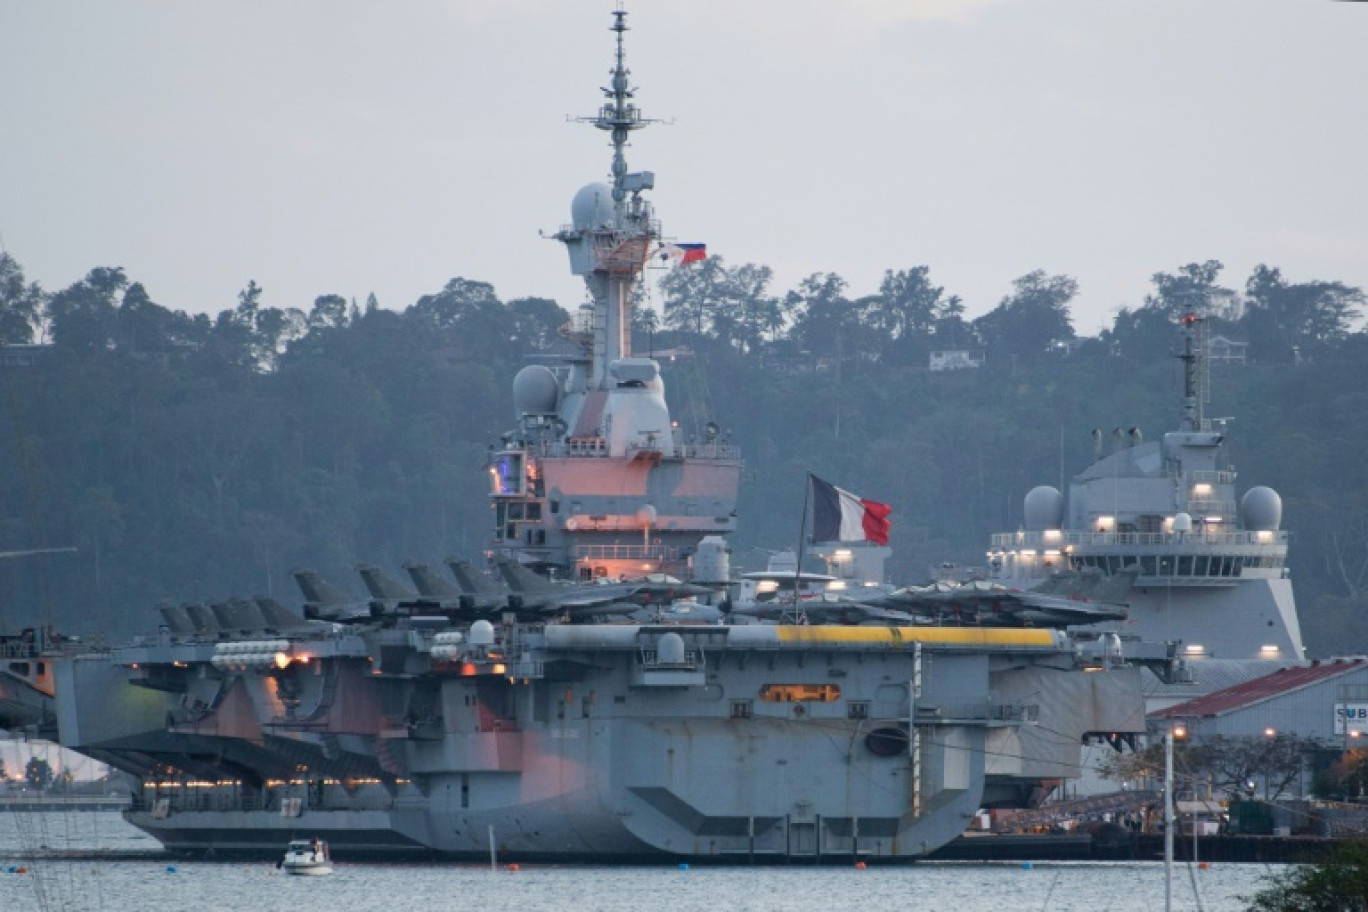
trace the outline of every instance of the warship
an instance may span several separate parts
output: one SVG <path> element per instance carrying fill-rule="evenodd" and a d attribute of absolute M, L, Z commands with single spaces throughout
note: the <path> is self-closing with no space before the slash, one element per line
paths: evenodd
<path fill-rule="evenodd" d="M 461 586 L 451 595 L 424 566 L 409 567 L 420 593 L 368 572 L 375 598 L 358 609 L 309 573 L 298 575 L 308 603 L 300 615 L 268 599 L 164 607 L 158 632 L 109 649 L 31 636 L 8 641 L 0 673 L 0 726 L 22 728 L 133 775 L 139 783 L 125 818 L 177 853 L 272 857 L 300 834 L 326 840 L 336 857 L 479 859 L 566 861 L 915 861 L 960 835 L 980 808 L 1037 804 L 1062 779 L 1078 775 L 1082 745 L 1122 742 L 1145 731 L 1140 673 L 1111 650 L 1086 650 L 1065 629 L 837 624 L 689 622 L 686 609 L 624 604 L 685 574 L 697 585 L 721 589 L 730 574 L 726 537 L 735 527 L 741 456 L 713 427 L 689 442 L 671 419 L 657 362 L 631 354 L 630 319 L 648 258 L 669 245 L 643 193 L 655 186 L 653 173 L 628 171 L 624 153 L 629 134 L 649 123 L 635 103 L 624 51 L 626 12 L 613 12 L 615 59 L 601 109 L 585 121 L 608 133 L 613 152 L 610 183 L 591 183 L 573 196 L 570 224 L 556 232 L 591 299 L 570 332 L 578 347 L 565 364 L 527 366 L 513 380 L 517 425 L 490 453 L 494 529 L 487 556 L 504 567 L 509 587 L 498 587 L 461 561 L 451 564 Z M 519 583 L 530 568 L 576 583 L 557 596 Z M 595 602 L 594 581 L 643 575 L 655 588 L 625 582 Z"/>
<path fill-rule="evenodd" d="M 1302 663 L 1304 650 L 1287 563 L 1289 533 L 1281 528 L 1282 502 L 1278 492 L 1266 486 L 1251 487 L 1237 501 L 1236 472 L 1223 455 L 1230 418 L 1210 419 L 1205 413 L 1210 396 L 1210 366 L 1206 319 L 1193 313 L 1182 319 L 1183 394 L 1178 426 L 1155 441 L 1145 441 L 1139 428 L 1113 430 L 1111 453 L 1104 454 L 1104 433 L 1094 429 L 1094 463 L 1073 478 L 1067 499 L 1056 487 L 1041 485 L 1024 496 L 1022 529 L 993 535 L 987 552 L 989 581 L 1028 591 L 1061 573 L 1133 574 L 1125 619 L 1089 627 L 1119 635 L 1129 656 L 1172 654 L 1176 675 L 1191 696 L 1204 682 L 1214 687 L 1230 677 L 1267 673 L 1279 664 Z M 1203 667 L 1211 674 L 1192 674 Z"/>

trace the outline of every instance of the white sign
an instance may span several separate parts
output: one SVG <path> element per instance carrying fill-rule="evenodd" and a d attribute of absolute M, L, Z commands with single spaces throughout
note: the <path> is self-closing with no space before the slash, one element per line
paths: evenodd
<path fill-rule="evenodd" d="M 1341 703 L 1335 705 L 1334 734 L 1343 735 L 1347 732 L 1368 735 L 1368 703 Z"/>

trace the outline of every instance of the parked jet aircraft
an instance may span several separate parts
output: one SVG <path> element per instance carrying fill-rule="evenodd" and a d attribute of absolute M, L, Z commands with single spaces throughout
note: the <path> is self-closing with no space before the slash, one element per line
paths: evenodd
<path fill-rule="evenodd" d="M 447 559 L 447 563 L 459 587 L 461 604 L 466 610 L 485 611 L 491 612 L 501 610 L 507 607 L 509 590 L 487 574 L 481 572 L 467 561 L 452 557 Z"/>
<path fill-rule="evenodd" d="M 585 584 L 559 584 L 538 575 L 513 559 L 496 559 L 496 564 L 510 587 L 509 606 L 515 609 L 535 609 L 545 614 L 568 613 L 572 618 L 609 614 L 632 614 L 642 607 L 654 605 L 665 606 L 685 597 L 711 595 L 713 590 L 667 577 L 634 579 L 617 582 Z"/>
<path fill-rule="evenodd" d="M 924 586 L 907 587 L 876 599 L 864 600 L 867 605 L 899 611 L 936 621 L 971 625 L 1063 627 L 1126 619 L 1128 607 L 1121 601 L 1136 577 L 1136 571 L 1129 570 L 1113 577 L 1104 577 L 1098 572 L 1077 573 L 1070 571 L 1057 574 L 1037 589 L 1019 590 L 984 581 L 963 583 L 937 582 Z"/>
<path fill-rule="evenodd" d="M 319 577 L 314 571 L 299 567 L 291 573 L 305 598 L 304 616 L 309 619 L 321 619 L 345 622 L 371 617 L 370 601 L 356 599 Z"/>

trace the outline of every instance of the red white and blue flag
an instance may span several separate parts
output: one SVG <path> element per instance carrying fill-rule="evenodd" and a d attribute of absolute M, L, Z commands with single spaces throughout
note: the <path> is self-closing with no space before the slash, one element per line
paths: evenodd
<path fill-rule="evenodd" d="M 890 505 L 865 499 L 828 483 L 814 476 L 809 476 L 812 482 L 814 510 L 814 541 L 869 541 L 879 545 L 887 545 L 891 523 L 888 517 L 892 509 Z"/>
<path fill-rule="evenodd" d="M 661 245 L 659 254 L 662 259 L 674 259 L 677 265 L 685 265 L 707 259 L 706 243 L 682 243 L 676 244 L 668 243 Z"/>
<path fill-rule="evenodd" d="M 676 245 L 682 252 L 682 256 L 680 260 L 680 265 L 686 265 L 690 263 L 704 260 L 707 256 L 706 245 L 702 243 L 683 243 Z"/>

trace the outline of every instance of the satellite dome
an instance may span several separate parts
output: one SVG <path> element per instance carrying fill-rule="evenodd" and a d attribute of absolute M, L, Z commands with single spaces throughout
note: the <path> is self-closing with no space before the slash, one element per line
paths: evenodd
<path fill-rule="evenodd" d="M 489 621 L 481 619 L 474 622 L 469 629 L 468 642 L 474 646 L 492 646 L 494 642 L 494 627 Z"/>
<path fill-rule="evenodd" d="M 1281 521 L 1282 503 L 1280 495 L 1274 490 L 1265 486 L 1258 486 L 1247 491 L 1241 501 L 1241 511 L 1245 528 L 1252 531 L 1275 531 L 1279 529 Z"/>
<path fill-rule="evenodd" d="M 611 187 L 604 183 L 592 183 L 583 187 L 576 193 L 571 206 L 571 215 L 573 226 L 577 229 L 585 229 L 596 228 L 611 224 L 614 219 L 614 211 Z"/>
<path fill-rule="evenodd" d="M 515 408 L 519 415 L 546 415 L 555 414 L 558 404 L 560 390 L 559 383 L 553 371 L 545 365 L 530 365 L 520 370 L 515 377 L 513 383 L 513 392 Z"/>
<path fill-rule="evenodd" d="M 1024 500 L 1025 527 L 1029 531 L 1042 531 L 1061 528 L 1063 515 L 1063 496 L 1059 490 L 1051 486 L 1037 486 L 1028 492 Z"/>
<path fill-rule="evenodd" d="M 684 663 L 686 658 L 685 644 L 679 633 L 669 632 L 660 637 L 657 643 L 657 660 L 662 664 L 680 665 Z"/>
<path fill-rule="evenodd" d="M 1172 526 L 1174 532 L 1179 533 L 1190 533 L 1193 528 L 1193 520 L 1191 515 L 1186 512 L 1179 512 L 1174 515 Z"/>

